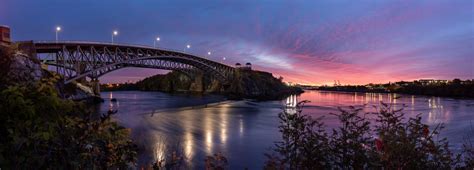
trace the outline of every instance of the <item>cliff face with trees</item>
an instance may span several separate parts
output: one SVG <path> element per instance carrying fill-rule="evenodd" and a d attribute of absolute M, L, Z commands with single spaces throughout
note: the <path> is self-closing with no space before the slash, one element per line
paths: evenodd
<path fill-rule="evenodd" d="M 114 111 L 110 111 L 105 115 L 97 115 L 85 104 L 67 99 L 64 94 L 65 87 L 60 85 L 61 77 L 41 68 L 40 62 L 35 58 L 13 47 L 6 47 L 0 46 L 0 144 L 0 167 L 8 169 L 106 169 L 110 167 L 116 169 L 120 168 L 125 169 L 136 161 L 137 148 L 129 138 L 130 130 L 120 126 L 110 118 Z"/>
<path fill-rule="evenodd" d="M 136 83 L 136 89 L 140 90 L 151 91 L 176 92 L 197 93 L 214 93 L 226 95 L 230 98 L 235 99 L 247 98 L 265 100 L 278 99 L 290 94 L 303 92 L 300 88 L 286 86 L 281 80 L 274 77 L 271 73 L 259 71 L 245 70 L 238 70 L 234 73 L 234 77 L 229 84 L 223 84 L 218 80 L 207 78 L 202 75 L 198 75 L 192 78 L 178 72 L 173 72 L 163 75 L 156 75 L 145 79 Z"/>

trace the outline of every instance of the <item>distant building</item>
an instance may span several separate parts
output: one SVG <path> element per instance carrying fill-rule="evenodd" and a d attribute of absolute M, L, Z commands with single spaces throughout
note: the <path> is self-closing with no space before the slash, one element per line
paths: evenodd
<path fill-rule="evenodd" d="M 252 68 L 252 67 L 251 63 L 247 62 L 245 65 L 245 68 L 249 70 L 253 69 Z"/>
<path fill-rule="evenodd" d="M 4 26 L 0 25 L 0 45 L 5 46 L 9 46 L 11 43 L 10 28 L 8 26 Z"/>
<path fill-rule="evenodd" d="M 242 70 L 251 70 L 252 65 L 250 64 L 252 63 L 246 63 L 245 66 L 243 66 L 239 63 L 237 63 L 236 62 L 235 67 Z"/>
<path fill-rule="evenodd" d="M 426 79 L 421 79 L 417 81 L 419 83 L 423 85 L 427 85 L 440 84 L 446 84 L 450 81 L 446 80 L 442 80 Z"/>
<path fill-rule="evenodd" d="M 396 85 L 401 86 L 408 86 L 413 84 L 413 82 L 399 81 L 401 82 L 395 82 Z"/>

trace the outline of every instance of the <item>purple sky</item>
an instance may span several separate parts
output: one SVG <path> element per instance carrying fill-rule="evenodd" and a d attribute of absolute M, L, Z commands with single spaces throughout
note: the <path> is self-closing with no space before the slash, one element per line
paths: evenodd
<path fill-rule="evenodd" d="M 55 26 L 60 25 L 63 29 L 59 37 L 63 40 L 77 40 L 110 41 L 112 30 L 118 30 L 119 34 L 115 41 L 124 43 L 152 45 L 156 36 L 161 37 L 160 47 L 182 50 L 187 43 L 192 46 L 189 52 L 204 56 L 208 51 L 212 51 L 211 59 L 231 64 L 251 62 L 256 69 L 271 72 L 278 76 L 283 76 L 286 81 L 310 84 L 331 84 L 337 79 L 343 84 L 362 84 L 425 78 L 448 79 L 458 78 L 467 79 L 474 79 L 474 0 L 441 0 L 417 1 L 409 0 L 387 1 L 360 0 L 296 1 L 279 1 L 275 0 L 261 1 L 251 0 L 185 1 L 131 0 L 86 0 L 74 1 L 54 0 L 1 0 L 0 5 L 0 25 L 9 25 L 12 29 L 13 40 L 53 40 Z M 166 71 L 134 68 L 125 68 L 111 73 L 101 78 L 101 82 L 121 82 L 129 80 L 134 81 Z M 228 60 L 223 61 L 222 56 Z"/>

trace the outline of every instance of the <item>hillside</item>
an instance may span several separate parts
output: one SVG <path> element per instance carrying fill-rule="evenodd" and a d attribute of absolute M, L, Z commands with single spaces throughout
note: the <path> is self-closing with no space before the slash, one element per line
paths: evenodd
<path fill-rule="evenodd" d="M 196 93 L 213 93 L 222 94 L 234 99 L 240 99 L 244 98 L 264 100 L 269 100 L 282 98 L 290 94 L 303 92 L 300 88 L 286 86 L 281 80 L 274 77 L 271 73 L 259 71 L 245 70 L 236 70 L 233 80 L 231 80 L 229 84 L 223 84 L 214 79 L 207 78 L 201 75 L 191 78 L 179 72 L 173 72 L 163 75 L 156 75 L 145 79 L 136 83 L 136 88 L 140 90 L 149 91 L 175 92 Z"/>

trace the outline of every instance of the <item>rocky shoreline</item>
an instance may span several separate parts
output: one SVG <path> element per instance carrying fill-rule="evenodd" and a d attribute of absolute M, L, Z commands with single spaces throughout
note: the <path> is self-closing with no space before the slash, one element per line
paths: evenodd
<path fill-rule="evenodd" d="M 5 87 L 13 85 L 31 85 L 44 79 L 52 78 L 57 80 L 54 86 L 60 96 L 65 99 L 70 99 L 76 101 L 84 101 L 87 103 L 97 103 L 103 100 L 98 96 L 93 93 L 91 88 L 85 84 L 75 82 L 65 85 L 61 84 L 62 77 L 54 72 L 47 70 L 47 66 L 43 65 L 36 57 L 31 55 L 26 52 L 19 49 L 14 45 L 8 47 L 0 47 L 0 57 L 1 59 L 0 64 L 2 68 L 0 74 L 1 78 L 1 82 L 0 87 Z"/>

